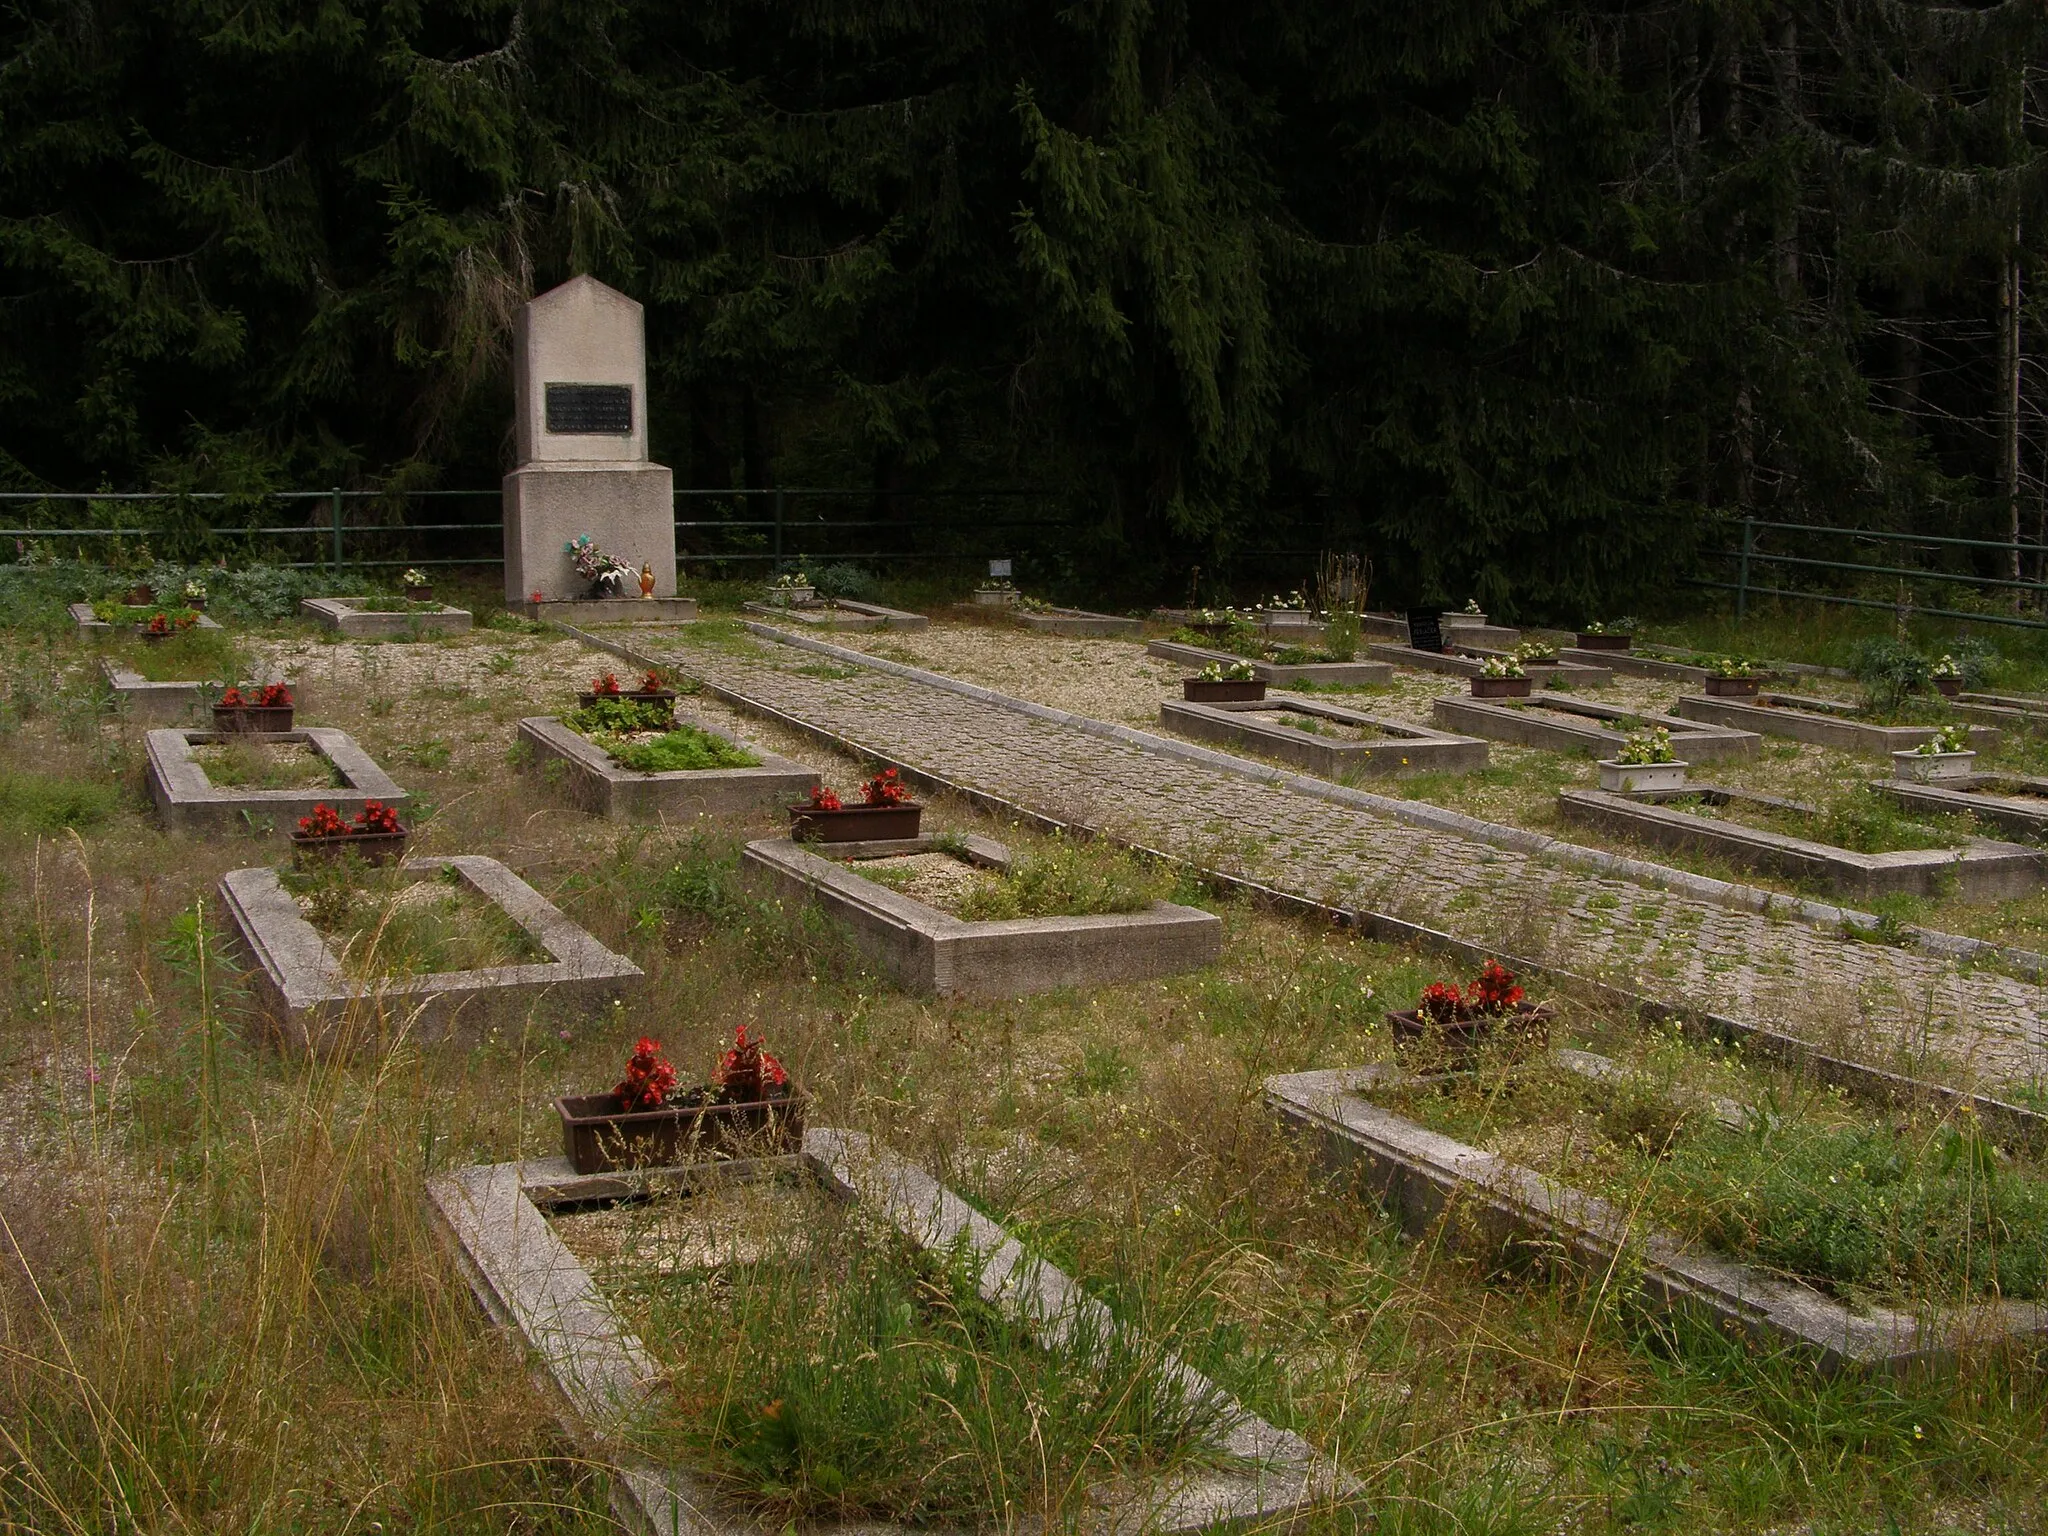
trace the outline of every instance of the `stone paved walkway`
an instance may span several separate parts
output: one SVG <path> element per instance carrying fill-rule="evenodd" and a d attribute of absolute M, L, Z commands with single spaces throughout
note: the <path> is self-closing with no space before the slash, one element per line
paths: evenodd
<path fill-rule="evenodd" d="M 1799 1037 L 1874 1064 L 1927 1054 L 1973 1068 L 1992 1083 L 2048 1079 L 2048 994 L 2038 985 L 1910 949 L 1856 942 L 1788 916 L 1767 916 L 1581 869 L 1267 784 L 910 678 L 769 644 L 756 653 L 649 638 L 630 643 L 661 654 L 681 669 L 896 760 L 1072 824 L 1084 825 L 1333 906 L 1379 911 L 1489 948 Z"/>

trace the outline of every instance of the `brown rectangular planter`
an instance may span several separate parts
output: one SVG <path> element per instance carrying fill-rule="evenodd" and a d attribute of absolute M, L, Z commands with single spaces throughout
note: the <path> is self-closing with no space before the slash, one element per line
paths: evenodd
<path fill-rule="evenodd" d="M 1935 677 L 1933 681 L 1937 691 L 1943 698 L 1957 698 L 1963 690 L 1963 680 L 1959 677 Z"/>
<path fill-rule="evenodd" d="M 672 711 L 676 697 L 675 691 L 665 689 L 650 692 L 637 690 L 629 691 L 623 690 L 616 694 L 599 695 L 593 692 L 583 692 L 578 695 L 579 705 L 586 708 L 601 698 L 611 698 L 643 705 L 657 705 L 664 706 Z"/>
<path fill-rule="evenodd" d="M 1525 698 L 1530 696 L 1532 681 L 1529 677 L 1515 678 L 1511 677 L 1491 678 L 1476 675 L 1470 679 L 1470 696 L 1479 699 L 1506 698 Z"/>
<path fill-rule="evenodd" d="M 1628 652 L 1632 647 L 1632 634 L 1620 634 L 1576 632 L 1577 649 L 1601 651 Z"/>
<path fill-rule="evenodd" d="M 790 806 L 792 840 L 800 842 L 814 841 L 829 843 L 912 839 L 918 836 L 923 806 L 913 801 L 884 806 L 854 805 L 835 810 L 822 810 L 807 806 Z"/>
<path fill-rule="evenodd" d="M 1756 677 L 1718 677 L 1710 675 L 1704 679 L 1704 690 L 1709 697 L 1739 698 L 1754 697 L 1758 692 L 1761 679 Z"/>
<path fill-rule="evenodd" d="M 434 588 L 430 585 L 418 587 L 404 587 L 403 592 L 405 597 L 410 601 L 426 602 L 432 601 Z"/>
<path fill-rule="evenodd" d="M 1190 677 L 1183 679 L 1183 696 L 1186 701 L 1204 703 L 1261 701 L 1266 697 L 1267 682 L 1256 679 L 1235 679 L 1213 680 Z"/>
<path fill-rule="evenodd" d="M 293 727 L 295 706 L 215 706 L 212 711 L 215 731 L 227 733 L 252 733 L 290 731 Z"/>
<path fill-rule="evenodd" d="M 383 865 L 401 856 L 410 831 L 403 829 L 394 833 L 351 832 L 345 834 L 315 837 L 294 831 L 288 837 L 301 863 L 309 859 L 335 859 L 343 856 L 344 850 L 353 849 L 370 865 Z"/>
<path fill-rule="evenodd" d="M 1416 1044 L 1428 1040 L 1440 1041 L 1455 1051 L 1464 1051 L 1497 1034 L 1511 1035 L 1524 1044 L 1541 1044 L 1547 1041 L 1552 1010 L 1546 1005 L 1524 1003 L 1517 1004 L 1512 1014 L 1483 1016 L 1441 1024 L 1421 1018 L 1418 1010 L 1388 1011 L 1385 1016 L 1392 1029 L 1396 1045 Z"/>
<path fill-rule="evenodd" d="M 634 1167 L 663 1167 L 743 1149 L 754 1155 L 799 1150 L 810 1096 L 796 1089 L 782 1097 L 742 1104 L 712 1104 L 620 1112 L 616 1093 L 563 1097 L 555 1101 L 561 1122 L 564 1153 L 577 1173 L 588 1174 Z"/>

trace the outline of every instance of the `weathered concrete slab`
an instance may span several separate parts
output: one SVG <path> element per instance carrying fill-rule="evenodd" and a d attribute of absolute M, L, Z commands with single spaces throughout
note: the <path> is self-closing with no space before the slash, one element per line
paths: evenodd
<path fill-rule="evenodd" d="M 694 597 L 641 597 L 577 598 L 534 602 L 527 598 L 518 602 L 518 611 L 529 620 L 574 625 L 601 624 L 673 624 L 691 622 L 698 618 L 698 602 Z"/>
<path fill-rule="evenodd" d="M 1640 713 L 1563 695 L 1536 694 L 1512 705 L 1463 697 L 1440 697 L 1432 702 L 1432 717 L 1441 728 L 1474 736 L 1551 750 L 1610 758 L 1624 746 L 1629 732 L 1660 725 L 1669 731 L 1678 757 L 1690 763 L 1753 760 L 1761 747 L 1757 733 L 1664 714 Z"/>
<path fill-rule="evenodd" d="M 123 713 L 135 722 L 148 726 L 163 726 L 198 720 L 209 708 L 207 683 L 198 680 L 153 682 L 107 658 L 101 658 L 101 669 Z"/>
<path fill-rule="evenodd" d="M 1027 630 L 1069 637 L 1096 638 L 1137 638 L 1143 634 L 1143 621 L 1136 618 L 1121 617 L 1068 608 L 1053 608 L 1036 612 L 1020 610 L 1011 613 L 1012 620 Z"/>
<path fill-rule="evenodd" d="M 1288 664 L 1249 659 L 1255 676 L 1271 684 L 1330 683 L 1369 687 L 1392 683 L 1395 670 L 1389 663 L 1376 660 Z M 1232 653 L 1183 644 L 1175 641 L 1156 640 L 1148 643 L 1146 653 L 1200 670 L 1213 663 L 1229 666 L 1248 660 Z"/>
<path fill-rule="evenodd" d="M 1883 726 L 1845 718 L 1848 707 L 1833 701 L 1762 690 L 1752 701 L 1692 695 L 1680 696 L 1673 708 L 1683 718 L 1812 743 L 1858 755 L 1887 757 L 1893 752 L 1911 750 L 1934 737 L 1935 726 Z M 1981 752 L 1996 752 L 2001 738 L 1997 729 L 1981 725 L 1969 726 L 1971 748 Z"/>
<path fill-rule="evenodd" d="M 518 738 L 532 750 L 534 770 L 546 782 L 553 782 L 571 802 L 595 815 L 622 821 L 668 822 L 704 816 L 754 816 L 805 801 L 819 781 L 815 771 L 678 712 L 675 720 L 740 746 L 761 760 L 755 767 L 643 773 L 623 766 L 601 747 L 552 717 L 529 717 L 518 722 Z"/>
<path fill-rule="evenodd" d="M 1892 778 L 1871 781 L 1871 787 L 1894 798 L 1911 809 L 1949 813 L 1968 813 L 2007 832 L 2029 837 L 2048 838 L 2048 777 L 2002 774 L 1979 774 L 1939 783 L 1920 783 Z"/>
<path fill-rule="evenodd" d="M 75 602 L 67 606 L 79 637 L 97 640 L 115 637 L 128 630 L 131 626 L 111 624 L 97 618 L 93 612 L 93 604 L 86 602 Z M 203 612 L 198 615 L 193 628 L 218 631 L 224 627 Z M 167 612 L 177 612 L 184 606 L 181 602 L 172 601 L 159 605 Z"/>
<path fill-rule="evenodd" d="M 308 598 L 301 601 L 300 612 L 351 639 L 409 638 L 430 634 L 471 630 L 474 619 L 469 611 L 442 604 L 430 609 L 379 612 L 362 610 L 358 605 L 373 598 Z"/>
<path fill-rule="evenodd" d="M 911 992 L 1008 998 L 1065 986 L 1090 986 L 1174 974 L 1207 966 L 1221 950 L 1222 924 L 1216 915 L 1163 901 L 1136 913 L 968 922 L 862 877 L 846 866 L 784 838 L 748 843 L 743 856 L 743 873 L 788 901 L 813 902 L 847 928 L 856 947 Z M 931 851 L 934 838 L 864 846 L 891 853 Z M 985 848 L 975 861 L 1001 868 L 1009 856 L 1001 846 L 980 839 Z"/>
<path fill-rule="evenodd" d="M 829 599 L 811 605 L 747 602 L 742 604 L 743 610 L 772 620 L 793 622 L 813 629 L 844 632 L 868 632 L 884 630 L 913 631 L 927 628 L 930 620 L 925 615 L 847 599 Z"/>
<path fill-rule="evenodd" d="M 1439 732 L 1302 697 L 1274 695 L 1263 701 L 1200 703 L 1168 699 L 1160 707 L 1161 725 L 1191 738 L 1258 753 L 1337 780 L 1430 771 L 1471 772 L 1487 767 L 1489 749 L 1485 741 Z M 1335 739 L 1257 718 L 1262 713 L 1288 713 L 1310 721 L 1325 721 L 1364 732 L 1365 740 Z"/>
<path fill-rule="evenodd" d="M 1934 896 L 1953 890 L 1968 901 L 2009 900 L 2038 892 L 2048 871 L 2048 856 L 2018 845 L 1975 838 L 1959 847 L 1865 854 L 1806 839 L 1695 814 L 1657 802 L 1691 795 L 1720 803 L 1741 801 L 1809 812 L 1813 807 L 1710 785 L 1693 784 L 1678 790 L 1623 793 L 1578 789 L 1560 791 L 1558 802 L 1562 819 L 1662 847 L 1708 852 L 1737 865 L 1816 883 L 1836 893 L 1864 898 L 1895 894 Z"/>
<path fill-rule="evenodd" d="M 372 799 L 401 807 L 409 797 L 347 733 L 330 728 L 306 727 L 283 732 L 230 734 L 196 729 L 152 729 L 146 737 L 147 781 L 161 821 L 170 830 L 190 832 L 289 831 L 300 817 L 310 815 L 316 804 L 326 804 L 348 819 Z M 212 784 L 192 747 L 239 740 L 273 744 L 303 743 L 326 762 L 342 782 L 339 786 L 266 790 Z"/>
<path fill-rule="evenodd" d="M 1447 636 L 1447 649 L 1442 652 L 1420 651 L 1406 644 L 1374 643 L 1368 647 L 1373 656 L 1401 667 L 1466 677 L 1481 676 L 1485 659 L 1508 657 L 1513 653 L 1464 645 Z M 1563 661 L 1552 667 L 1539 663 L 1525 663 L 1525 668 L 1534 685 L 1541 688 L 1553 675 L 1576 687 L 1603 687 L 1613 682 L 1613 670 L 1604 666 Z"/>
<path fill-rule="evenodd" d="M 400 1037 L 424 1043 L 518 1019 L 540 1003 L 592 1010 L 605 1006 L 643 976 L 639 966 L 608 949 L 496 859 L 469 856 L 408 858 L 402 869 L 422 879 L 453 868 L 472 889 L 493 902 L 551 958 L 545 962 L 411 976 L 352 978 L 321 934 L 307 921 L 273 868 L 237 869 L 225 875 L 218 887 L 238 940 L 251 963 L 250 978 L 270 1024 L 289 1042 L 315 1053 L 350 1052 L 387 1044 Z"/>
<path fill-rule="evenodd" d="M 482 1307 L 532 1354 L 571 1438 L 617 1468 L 613 1508 L 625 1528 L 653 1536 L 750 1536 L 759 1519 L 685 1463 L 656 1464 L 631 1446 L 662 1380 L 661 1368 L 549 1225 L 546 1212 L 554 1207 L 623 1196 L 620 1175 L 577 1176 L 560 1157 L 467 1168 L 427 1181 L 430 1209 L 452 1242 L 459 1266 Z M 716 1167 L 650 1170 L 630 1176 L 640 1188 L 699 1186 L 766 1177 L 806 1176 L 842 1200 L 861 1203 L 918 1247 L 960 1252 L 973 1268 L 978 1293 L 1050 1345 L 1080 1337 L 1111 1342 L 1121 1330 L 1112 1314 L 1059 1269 L 1036 1255 L 925 1172 L 857 1132 L 813 1127 L 800 1156 Z M 1306 1441 L 1263 1420 L 1177 1357 L 1162 1351 L 1157 1370 L 1192 1400 L 1215 1405 L 1220 1426 L 1221 1467 L 1191 1465 L 1091 1490 L 1077 1528 L 1091 1536 L 1164 1536 L 1250 1521 L 1280 1525 L 1314 1507 L 1330 1508 L 1355 1496 L 1356 1484 Z M 820 1524 L 820 1536 L 868 1536 L 901 1528 L 870 1521 L 857 1526 Z"/>
<path fill-rule="evenodd" d="M 1827 1372 L 1853 1364 L 1901 1369 L 1950 1356 L 1965 1341 L 2048 1332 L 2048 1309 L 2012 1302 L 1948 1309 L 1929 1319 L 1882 1307 L 1853 1310 L 1808 1287 L 1720 1257 L 1686 1249 L 1667 1233 L 1642 1228 L 1620 1207 L 1450 1138 L 1377 1106 L 1363 1096 L 1399 1070 L 1388 1065 L 1270 1077 L 1266 1082 L 1266 1104 L 1285 1124 L 1308 1139 L 1322 1165 L 1383 1205 L 1412 1233 L 1441 1229 L 1448 1241 L 1500 1250 L 1533 1243 L 1552 1257 L 1567 1256 L 1595 1274 L 1614 1270 L 1621 1260 L 1640 1270 L 1641 1295 L 1660 1309 L 1695 1309 L 1728 1330 L 1772 1346 L 1792 1344 L 1811 1350 Z"/>

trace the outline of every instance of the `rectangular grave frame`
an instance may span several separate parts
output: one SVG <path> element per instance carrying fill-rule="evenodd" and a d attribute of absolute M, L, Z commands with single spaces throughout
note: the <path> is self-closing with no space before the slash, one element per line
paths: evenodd
<path fill-rule="evenodd" d="M 1755 760 L 1762 742 L 1757 733 L 1664 714 L 1632 710 L 1558 694 L 1536 694 L 1515 706 L 1460 696 L 1440 696 L 1432 702 L 1432 718 L 1439 727 L 1462 734 L 1560 752 L 1612 757 L 1625 744 L 1628 731 L 1646 726 L 1667 728 L 1679 758 L 1690 763 Z"/>
<path fill-rule="evenodd" d="M 628 1198 L 658 1189 L 689 1193 L 723 1184 L 795 1175 L 812 1179 L 834 1199 L 862 1203 L 922 1250 L 966 1246 L 981 1296 L 1048 1343 L 1062 1342 L 1083 1326 L 1102 1338 L 1120 1328 L 1104 1304 L 920 1168 L 856 1131 L 812 1127 L 794 1156 L 578 1177 L 562 1157 L 467 1167 L 426 1181 L 429 1211 L 480 1307 L 532 1357 L 568 1436 L 616 1469 L 611 1507 L 625 1529 L 653 1536 L 753 1536 L 760 1525 L 682 1463 L 657 1464 L 629 1445 L 630 1429 L 661 1368 L 547 1221 L 552 1208 Z M 1272 1425 L 1175 1355 L 1167 1354 L 1160 1366 L 1190 1394 L 1219 1404 L 1229 1426 L 1220 1449 L 1254 1465 L 1243 1470 L 1190 1467 L 1149 1487 L 1124 1486 L 1079 1527 L 1093 1536 L 1169 1536 L 1255 1521 L 1283 1523 L 1312 1508 L 1332 1508 L 1356 1496 L 1356 1483 L 1301 1437 Z M 818 1526 L 819 1536 L 876 1536 L 909 1528 L 864 1521 L 859 1527 Z"/>
<path fill-rule="evenodd" d="M 104 656 L 100 663 L 102 673 L 124 712 L 133 720 L 146 726 L 165 726 L 195 718 L 201 710 L 208 684 L 202 681 L 152 681 Z"/>
<path fill-rule="evenodd" d="M 537 604 L 529 598 L 520 600 L 518 610 L 527 620 L 573 626 L 619 624 L 677 624 L 693 622 L 699 617 L 698 599 L 691 597 L 622 597 L 545 599 Z"/>
<path fill-rule="evenodd" d="M 1248 749 L 1334 780 L 1434 771 L 1471 772 L 1486 768 L 1490 749 L 1484 740 L 1445 733 L 1298 696 L 1275 694 L 1264 700 L 1212 703 L 1167 699 L 1160 704 L 1160 725 L 1194 739 L 1242 750 Z M 1377 733 L 1359 741 L 1332 740 L 1248 717 L 1258 712 L 1275 710 L 1329 720 Z"/>
<path fill-rule="evenodd" d="M 334 728 L 300 727 L 285 732 L 229 733 L 205 729 L 158 728 L 150 730 L 145 738 L 148 786 L 162 823 L 172 831 L 209 832 L 274 829 L 288 831 L 297 818 L 311 814 L 315 804 L 326 804 L 347 818 L 373 799 L 402 808 L 409 796 L 347 733 Z M 345 779 L 346 787 L 265 790 L 213 785 L 191 748 L 236 740 L 307 745 Z"/>
<path fill-rule="evenodd" d="M 1180 974 L 1210 964 L 1221 951 L 1222 921 L 1212 913 L 1163 901 L 1136 913 L 969 922 L 853 873 L 839 862 L 808 850 L 827 846 L 847 861 L 937 851 L 936 837 L 914 839 L 804 846 L 785 838 L 750 841 L 742 856 L 742 875 L 783 899 L 814 904 L 846 928 L 855 946 L 907 991 L 943 996 L 1015 997 L 1055 988 L 1094 986 Z M 989 869 L 1008 869 L 1010 850 L 988 838 L 966 834 L 964 858 Z"/>
<path fill-rule="evenodd" d="M 1683 695 L 1674 702 L 1674 712 L 1683 718 L 1802 741 L 1858 755 L 1886 758 L 1893 752 L 1912 750 L 1934 737 L 1936 726 L 1883 726 L 1842 718 L 1841 713 L 1853 707 L 1835 701 L 1765 690 L 1751 699 L 1716 698 L 1703 695 Z M 1971 749 L 1987 753 L 1996 752 L 2000 742 L 2000 731 L 1982 724 L 1968 727 Z"/>
<path fill-rule="evenodd" d="M 1142 635 L 1144 626 L 1141 619 L 1102 614 L 1086 610 L 1057 607 L 1038 612 L 1015 610 L 1010 613 L 1011 620 L 1027 630 L 1074 638 L 1136 638 Z"/>
<path fill-rule="evenodd" d="M 1200 670 L 1213 663 L 1227 667 L 1249 663 L 1256 678 L 1273 685 L 1308 683 L 1348 684 L 1354 686 L 1381 686 L 1393 683 L 1394 667 L 1383 661 L 1322 662 L 1287 665 L 1241 657 L 1229 652 L 1199 647 L 1168 640 L 1148 641 L 1147 654 Z"/>
<path fill-rule="evenodd" d="M 420 636 L 468 631 L 474 626 L 470 611 L 443 604 L 430 611 L 366 612 L 353 606 L 367 598 L 322 597 L 301 599 L 300 612 L 349 639 L 406 639 Z"/>
<path fill-rule="evenodd" d="M 563 764 L 562 793 L 581 809 L 610 820 L 659 822 L 703 816 L 749 816 L 772 810 L 779 816 L 786 806 L 806 800 L 820 780 L 817 772 L 678 711 L 675 724 L 692 727 L 745 749 L 762 760 L 756 767 L 642 772 L 621 766 L 600 746 L 570 728 L 557 717 L 530 717 L 519 720 L 516 736 L 532 750 L 535 771 L 544 775 L 549 763 Z"/>
<path fill-rule="evenodd" d="M 116 637 L 123 627 L 100 620 L 93 614 L 93 605 L 89 602 L 75 602 L 68 605 L 68 610 L 79 636 L 97 641 Z M 204 612 L 200 612 L 192 628 L 220 631 L 224 627 Z M 179 611 L 184 605 L 180 603 L 160 604 L 166 612 Z"/>
<path fill-rule="evenodd" d="M 1826 1374 L 1857 1366 L 1893 1371 L 1946 1362 L 1973 1340 L 2048 1333 L 2048 1306 L 2000 1302 L 1945 1309 L 1931 1322 L 1891 1309 L 1854 1310 L 1799 1282 L 1779 1279 L 1754 1266 L 1687 1248 L 1665 1231 L 1635 1231 L 1625 1212 L 1609 1202 L 1375 1106 L 1362 1095 L 1396 1077 L 1398 1067 L 1379 1065 L 1271 1076 L 1265 1082 L 1265 1104 L 1290 1131 L 1310 1140 L 1322 1169 L 1371 1195 L 1414 1236 L 1441 1228 L 1453 1244 L 1476 1242 L 1499 1251 L 1531 1243 L 1540 1251 L 1561 1251 L 1591 1272 L 1615 1270 L 1626 1256 L 1639 1265 L 1641 1294 L 1660 1311 L 1692 1310 L 1724 1330 L 1770 1348 L 1791 1344 L 1812 1352 Z M 1455 1211 L 1464 1221 L 1444 1220 Z"/>
<path fill-rule="evenodd" d="M 1562 819 L 1667 848 L 1698 850 L 1725 858 L 1742 867 L 1821 882 L 1834 892 L 1863 898 L 1893 894 L 1940 895 L 1951 880 L 1962 899 L 1975 901 L 2020 898 L 2039 891 L 2048 875 L 2048 854 L 2019 845 L 1974 838 L 1957 849 L 1925 849 L 1865 854 L 1793 835 L 1695 815 L 1662 804 L 1689 795 L 1808 812 L 1815 809 L 1794 801 L 1721 786 L 1693 783 L 1677 789 L 1616 792 L 1588 789 L 1560 790 L 1557 802 Z"/>
<path fill-rule="evenodd" d="M 1893 778 L 1870 781 L 1870 786 L 1910 807 L 1934 811 L 1970 813 L 2003 829 L 2023 836 L 2048 837 L 2048 777 L 2012 774 L 1985 773 L 1939 782 L 1921 783 Z"/>
<path fill-rule="evenodd" d="M 930 622 L 926 615 L 843 598 L 820 599 L 813 605 L 785 604 L 751 601 L 741 604 L 743 611 L 771 619 L 790 620 L 814 629 L 843 632 L 868 632 L 886 630 L 909 632 L 926 629 Z"/>
<path fill-rule="evenodd" d="M 229 870 L 218 885 L 264 1015 L 282 1038 L 312 1054 L 326 1054 L 338 1045 L 351 1050 L 400 1035 L 418 1042 L 434 1041 L 517 1017 L 544 997 L 596 1008 L 629 991 L 644 975 L 637 965 L 603 945 L 498 860 L 478 855 L 408 857 L 401 868 L 423 879 L 453 868 L 473 891 L 492 902 L 551 958 L 547 961 L 452 972 L 360 980 L 350 978 L 322 935 L 302 915 L 272 867 Z"/>
<path fill-rule="evenodd" d="M 1510 657 L 1513 652 L 1475 647 L 1447 637 L 1444 652 L 1423 651 L 1406 644 L 1375 642 L 1368 647 L 1372 655 L 1401 667 L 1469 678 L 1482 675 L 1485 659 Z M 1528 676 L 1540 687 L 1554 676 L 1577 686 L 1601 688 L 1613 683 L 1613 670 L 1603 665 L 1565 661 L 1561 650 L 1559 665 L 1525 664 Z"/>

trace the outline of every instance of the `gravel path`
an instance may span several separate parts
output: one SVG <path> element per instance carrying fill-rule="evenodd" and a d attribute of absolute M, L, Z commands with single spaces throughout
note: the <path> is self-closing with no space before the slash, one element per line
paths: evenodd
<path fill-rule="evenodd" d="M 1922 951 L 1847 940 L 1789 916 L 1766 916 L 1600 874 L 1327 801 L 890 673 L 822 664 L 818 654 L 760 644 L 691 645 L 686 631 L 620 637 L 684 670 L 899 761 L 1071 823 L 1088 826 L 1322 902 L 1381 912 L 1670 1002 L 1703 1007 L 1876 1062 L 1917 1060 L 2001 1082 L 2033 1081 L 2044 1075 L 2048 997 L 2039 986 L 1984 969 L 1969 971 Z M 1099 699 L 1073 712 L 1117 718 Z M 894 647 L 914 656 L 910 636 L 893 636 Z M 1064 641 L 1082 653 L 1110 642 Z"/>

